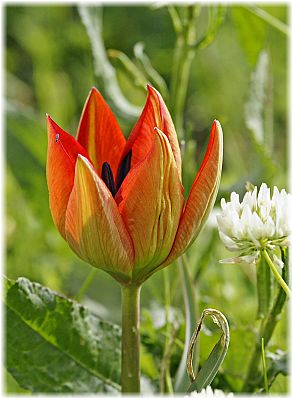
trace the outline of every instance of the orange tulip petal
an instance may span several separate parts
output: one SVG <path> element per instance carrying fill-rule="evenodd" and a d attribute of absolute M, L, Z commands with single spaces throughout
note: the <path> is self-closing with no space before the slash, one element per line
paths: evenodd
<path fill-rule="evenodd" d="M 213 206 L 217 194 L 220 181 L 223 152 L 223 146 L 222 129 L 220 123 L 215 120 L 212 126 L 210 136 L 208 147 L 203 161 L 193 184 L 181 219 L 172 250 L 168 257 L 162 266 L 166 266 L 183 253 L 194 241 L 202 227 Z"/>
<path fill-rule="evenodd" d="M 99 177 L 87 159 L 79 155 L 76 165 L 75 179 L 73 189 L 68 203 L 66 215 L 66 237 L 70 246 L 77 255 L 92 265 L 105 270 L 114 275 L 121 275 L 122 279 L 131 274 L 133 262 L 133 248 L 131 239 L 125 227 L 115 201 L 105 184 Z"/>
<path fill-rule="evenodd" d="M 89 157 L 82 146 L 70 135 L 63 130 L 47 115 L 48 143 L 47 164 L 46 168 L 50 207 L 53 220 L 61 235 L 65 238 L 65 215 L 68 201 L 73 185 L 76 159 L 79 153 L 87 157 Z"/>
<path fill-rule="evenodd" d="M 149 153 L 144 160 L 130 170 L 115 198 L 118 204 L 120 212 L 132 238 L 135 256 L 135 268 L 133 272 L 134 281 L 140 275 L 140 271 L 144 275 L 150 270 L 163 261 L 168 255 L 172 247 L 179 222 L 184 200 L 182 193 L 182 186 L 179 177 L 175 161 L 169 141 L 165 134 L 156 129 L 153 139 L 153 143 Z"/>
<path fill-rule="evenodd" d="M 107 161 L 110 165 L 115 177 L 120 159 L 126 141 L 115 117 L 100 93 L 96 88 L 92 88 L 85 104 L 79 125 L 77 137 L 78 142 L 86 149 L 95 168 L 100 176 L 103 163 Z"/>
<path fill-rule="evenodd" d="M 146 103 L 141 115 L 131 133 L 125 147 L 122 159 L 132 148 L 132 158 L 131 165 L 133 166 L 137 163 L 143 160 L 150 150 L 153 142 L 154 130 L 155 127 L 159 128 L 167 137 L 170 143 L 171 147 L 179 173 L 180 178 L 181 180 L 181 155 L 176 133 L 170 114 L 159 92 L 149 85 L 148 86 L 148 95 Z"/>

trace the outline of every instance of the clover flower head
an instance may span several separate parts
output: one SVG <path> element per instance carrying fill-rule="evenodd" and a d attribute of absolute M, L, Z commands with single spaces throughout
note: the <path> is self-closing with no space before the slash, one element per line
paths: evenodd
<path fill-rule="evenodd" d="M 255 263 L 259 257 L 260 252 L 263 248 L 273 253 L 277 247 L 288 246 L 290 233 L 290 217 L 289 213 L 292 197 L 283 188 L 280 192 L 277 187 L 274 187 L 272 197 L 270 190 L 264 182 L 258 191 L 256 186 L 252 191 L 248 191 L 241 202 L 240 202 L 238 193 L 232 192 L 228 203 L 222 197 L 221 204 L 222 211 L 217 217 L 218 228 L 220 237 L 226 248 L 231 251 L 241 251 L 241 256 L 224 260 L 221 262 L 230 263 Z M 282 262 L 273 254 L 274 260 L 281 266 Z"/>
<path fill-rule="evenodd" d="M 212 386 L 207 386 L 207 387 L 201 390 L 201 392 L 193 392 L 188 396 L 185 397 L 188 398 L 188 397 L 195 398 L 201 398 L 220 397 L 232 397 L 234 396 L 233 393 L 227 393 L 227 394 L 221 390 L 217 389 L 214 390 L 210 387 Z"/>

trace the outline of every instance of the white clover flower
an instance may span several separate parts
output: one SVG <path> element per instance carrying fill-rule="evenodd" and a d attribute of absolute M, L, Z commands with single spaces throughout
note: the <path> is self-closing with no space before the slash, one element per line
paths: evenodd
<path fill-rule="evenodd" d="M 201 390 L 201 392 L 191 392 L 189 396 L 185 396 L 185 398 L 201 398 L 218 397 L 230 397 L 234 396 L 233 393 L 226 393 L 220 390 L 216 389 L 215 388 L 214 392 L 210 385 L 204 389 Z"/>
<path fill-rule="evenodd" d="M 245 194 L 241 204 L 239 200 L 239 195 L 234 192 L 231 193 L 230 202 L 226 202 L 222 197 L 221 203 L 222 211 L 217 217 L 218 228 L 220 237 L 227 249 L 231 251 L 242 251 L 240 256 L 220 261 L 227 263 L 255 263 L 259 257 L 260 250 L 265 249 L 271 252 L 276 263 L 281 267 L 282 261 L 272 253 L 277 247 L 284 246 L 288 246 L 290 233 L 290 216 L 289 214 L 292 197 L 283 189 L 279 192 L 278 188 L 274 186 L 272 198 L 270 194 L 270 190 L 264 182 L 257 193 L 257 186 L 252 191 Z"/>

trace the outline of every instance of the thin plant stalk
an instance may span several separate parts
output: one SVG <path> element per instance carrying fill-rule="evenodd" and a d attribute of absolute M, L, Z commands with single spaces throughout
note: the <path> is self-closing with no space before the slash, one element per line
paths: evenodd
<path fill-rule="evenodd" d="M 267 376 L 266 360 L 265 357 L 264 338 L 262 337 L 261 341 L 262 349 L 262 360 L 263 368 L 264 380 L 265 390 L 268 395 L 269 392 Z"/>
<path fill-rule="evenodd" d="M 266 318 L 267 319 L 262 320 L 258 336 L 256 340 L 254 351 L 251 358 L 248 369 L 246 377 L 242 388 L 242 392 L 253 392 L 256 386 L 258 379 L 258 368 L 262 352 L 261 340 L 263 337 L 263 344 L 265 348 L 270 340 L 277 324 L 280 318 L 280 315 L 286 302 L 287 296 L 282 287 L 279 287 L 279 290 L 277 294 L 273 305 Z M 284 266 L 282 270 L 282 278 L 287 281 L 289 280 L 288 273 L 288 260 L 286 250 L 281 248 L 282 258 Z"/>
<path fill-rule="evenodd" d="M 283 289 L 289 298 L 290 298 L 292 293 L 290 289 L 277 270 L 275 266 L 270 257 L 265 249 L 262 252 L 267 263 L 274 275 L 277 281 Z"/>
<path fill-rule="evenodd" d="M 122 393 L 140 393 L 140 292 L 141 286 L 130 285 L 128 286 L 122 286 L 121 290 L 122 294 L 122 352 L 121 375 L 121 381 Z"/>
<path fill-rule="evenodd" d="M 184 132 L 184 109 L 186 101 L 187 89 L 190 75 L 191 67 L 195 54 L 196 21 L 199 11 L 199 5 L 188 6 L 188 18 L 187 25 L 179 27 L 183 29 L 176 29 L 177 36 L 174 54 L 174 64 L 171 85 L 171 93 L 170 97 L 172 102 L 171 107 L 174 122 L 179 140 L 180 141 L 185 139 Z"/>

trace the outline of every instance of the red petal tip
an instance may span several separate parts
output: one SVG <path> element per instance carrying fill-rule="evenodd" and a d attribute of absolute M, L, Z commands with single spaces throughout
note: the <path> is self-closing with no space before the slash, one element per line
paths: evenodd
<path fill-rule="evenodd" d="M 216 119 L 214 119 L 213 124 L 214 125 L 221 126 L 220 122 Z"/>
<path fill-rule="evenodd" d="M 81 154 L 79 153 L 78 153 L 77 157 L 78 161 L 80 159 L 86 162 L 87 163 L 89 163 L 87 158 Z"/>
<path fill-rule="evenodd" d="M 157 91 L 156 90 L 149 82 L 147 85 L 147 89 L 149 93 L 153 91 Z"/>
<path fill-rule="evenodd" d="M 90 91 L 97 91 L 97 88 L 94 86 L 92 86 Z"/>
<path fill-rule="evenodd" d="M 162 97 L 160 93 L 156 88 L 149 84 L 147 85 L 148 91 L 148 95 L 151 95 L 152 94 L 156 96 L 160 104 L 163 100 Z"/>
<path fill-rule="evenodd" d="M 51 126 L 54 129 L 60 129 L 59 127 L 54 121 L 48 114 L 46 114 L 47 120 L 47 126 Z"/>

